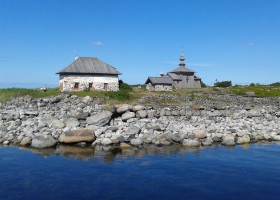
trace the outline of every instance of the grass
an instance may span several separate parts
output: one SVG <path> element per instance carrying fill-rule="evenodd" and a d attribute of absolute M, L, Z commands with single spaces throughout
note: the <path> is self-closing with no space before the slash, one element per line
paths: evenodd
<path fill-rule="evenodd" d="M 8 101 L 14 98 L 28 95 L 35 98 L 41 98 L 50 96 L 54 96 L 60 93 L 58 88 L 50 88 L 45 92 L 38 89 L 32 89 L 14 88 L 10 88 L 8 89 L 0 89 L 0 102 L 3 102 Z"/>
<path fill-rule="evenodd" d="M 235 86 L 230 88 L 230 92 L 237 95 L 245 95 L 246 92 L 254 92 L 256 96 L 261 97 L 267 97 L 280 96 L 280 86 L 268 86 L 261 85 L 257 86 Z"/>
<path fill-rule="evenodd" d="M 89 96 L 96 97 L 102 99 L 101 103 L 107 104 L 109 105 L 125 103 L 133 104 L 137 104 L 139 99 L 142 97 L 149 96 L 172 95 L 173 96 L 182 97 L 189 96 L 193 101 L 196 97 L 196 93 L 202 93 L 206 94 L 213 93 L 223 93 L 241 95 L 245 95 L 245 92 L 254 91 L 255 95 L 261 97 L 280 96 L 280 86 L 266 86 L 261 85 L 257 86 L 236 86 L 228 88 L 215 88 L 211 87 L 207 88 L 191 89 L 185 89 L 173 91 L 156 92 L 152 92 L 148 91 L 143 88 L 138 90 L 132 90 L 122 89 L 116 92 L 110 91 L 106 92 L 98 91 L 88 91 L 76 92 L 70 93 L 81 97 Z M 17 97 L 28 95 L 34 98 L 41 98 L 45 97 L 54 96 L 60 93 L 58 88 L 49 88 L 46 92 L 35 89 L 33 89 L 9 88 L 11 89 L 0 89 L 0 102 L 5 102 Z M 152 101 L 144 103 L 147 105 L 157 104 L 164 105 L 179 105 L 181 102 L 173 101 Z M 203 96 L 202 98 L 206 98 L 208 100 L 207 98 Z"/>

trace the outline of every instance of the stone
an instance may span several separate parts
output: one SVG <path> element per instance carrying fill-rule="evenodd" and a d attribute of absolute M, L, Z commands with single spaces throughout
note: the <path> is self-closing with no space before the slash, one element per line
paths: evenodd
<path fill-rule="evenodd" d="M 79 114 L 75 117 L 79 120 L 86 120 L 86 119 L 89 115 L 89 113 L 87 112 L 83 112 Z"/>
<path fill-rule="evenodd" d="M 70 128 L 74 128 L 79 126 L 80 122 L 75 118 L 69 118 L 65 120 L 65 123 L 66 127 Z"/>
<path fill-rule="evenodd" d="M 3 142 L 3 145 L 9 145 L 10 142 L 6 140 L 6 141 Z"/>
<path fill-rule="evenodd" d="M 112 113 L 113 112 L 107 111 L 103 111 L 103 112 L 96 114 L 87 118 L 86 120 L 87 124 L 92 125 L 99 126 L 103 126 L 109 123 L 111 119 Z"/>
<path fill-rule="evenodd" d="M 94 130 L 92 129 L 80 129 L 76 130 L 68 131 L 66 132 L 61 134 L 59 138 L 59 142 L 64 143 L 70 143 L 87 142 L 92 142 L 96 139 L 94 134 Z"/>
<path fill-rule="evenodd" d="M 245 95 L 249 97 L 254 97 L 255 96 L 255 92 L 251 91 L 247 91 L 249 92 L 245 92 Z"/>
<path fill-rule="evenodd" d="M 142 119 L 147 117 L 147 112 L 144 110 L 140 110 L 136 112 L 136 117 Z"/>
<path fill-rule="evenodd" d="M 249 135 L 243 135 L 242 137 L 238 137 L 236 143 L 239 144 L 243 144 L 250 143 L 250 139 Z"/>
<path fill-rule="evenodd" d="M 227 136 L 226 134 L 223 138 L 223 139 L 222 143 L 227 146 L 232 146 L 236 145 L 235 141 L 235 137 L 233 135 L 229 134 Z"/>
<path fill-rule="evenodd" d="M 213 144 L 213 140 L 210 138 L 206 138 L 205 141 L 202 142 L 202 145 L 205 146 L 211 146 Z"/>
<path fill-rule="evenodd" d="M 116 112 L 117 110 L 117 114 L 118 112 L 120 114 L 125 112 L 131 109 L 132 108 L 131 105 L 127 104 L 124 104 L 116 106 L 117 108 Z"/>
<path fill-rule="evenodd" d="M 51 119 L 50 121 L 51 125 L 50 123 L 51 127 L 59 129 L 63 129 L 65 126 L 65 125 L 61 120 L 55 119 Z"/>
<path fill-rule="evenodd" d="M 272 139 L 276 141 L 280 141 L 280 135 L 272 135 Z"/>
<path fill-rule="evenodd" d="M 139 134 L 141 131 L 142 130 L 138 127 L 134 125 L 132 125 L 128 128 L 127 133 L 127 134 L 131 134 L 129 135 L 134 134 Z"/>
<path fill-rule="evenodd" d="M 51 147 L 55 145 L 56 145 L 57 141 L 58 140 L 55 140 L 52 136 L 48 135 L 41 135 L 39 136 L 35 136 L 32 141 L 31 144 L 32 147 L 37 148 L 46 148 Z"/>
<path fill-rule="evenodd" d="M 137 138 L 133 139 L 130 141 L 131 145 L 138 146 L 138 145 L 142 145 L 143 144 L 143 140 L 140 138 Z"/>
<path fill-rule="evenodd" d="M 40 114 L 38 113 L 40 112 L 36 111 L 32 110 L 34 111 L 28 110 L 23 113 L 26 115 L 38 116 Z"/>
<path fill-rule="evenodd" d="M 185 134 L 181 132 L 175 132 L 175 133 L 171 135 L 171 139 L 176 142 L 179 143 L 180 143 L 184 140 L 185 136 Z"/>
<path fill-rule="evenodd" d="M 123 114 L 121 118 L 123 121 L 127 121 L 127 120 L 135 117 L 135 113 L 133 112 L 127 112 Z"/>
<path fill-rule="evenodd" d="M 133 147 L 131 145 L 123 142 L 121 144 L 120 142 L 119 148 L 122 149 L 130 149 Z"/>
<path fill-rule="evenodd" d="M 101 144 L 104 145 L 108 145 L 112 144 L 112 143 L 111 139 L 107 138 L 104 138 L 101 140 Z"/>
<path fill-rule="evenodd" d="M 132 107 L 132 111 L 135 112 L 142 110 L 146 109 L 145 108 L 145 106 L 141 105 L 136 105 Z"/>
<path fill-rule="evenodd" d="M 25 137 L 21 140 L 20 145 L 21 146 L 27 146 L 31 144 L 31 142 L 32 138 L 30 137 Z"/>
<path fill-rule="evenodd" d="M 156 113 L 156 110 L 148 110 L 147 112 L 148 118 L 152 118 L 155 117 Z"/>
<path fill-rule="evenodd" d="M 192 147 L 199 147 L 200 146 L 200 142 L 196 140 L 190 139 L 184 139 L 183 142 L 183 146 Z"/>
<path fill-rule="evenodd" d="M 195 129 L 194 131 L 193 129 L 193 134 L 194 134 L 196 138 L 201 139 L 208 137 L 207 136 L 206 131 L 204 130 Z"/>

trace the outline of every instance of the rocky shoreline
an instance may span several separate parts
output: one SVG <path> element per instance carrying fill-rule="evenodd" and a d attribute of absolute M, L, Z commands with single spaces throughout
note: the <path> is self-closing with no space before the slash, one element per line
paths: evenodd
<path fill-rule="evenodd" d="M 112 106 L 100 105 L 98 99 L 90 97 L 80 98 L 74 95 L 65 94 L 48 98 L 34 99 L 28 96 L 18 98 L 0 105 L 0 144 L 7 145 L 29 146 L 33 148 L 47 148 L 62 144 L 69 144 L 83 147 L 88 146 L 97 147 L 106 150 L 117 147 L 121 149 L 134 148 L 141 148 L 151 144 L 159 146 L 181 145 L 185 147 L 192 147 L 209 146 L 217 144 L 222 144 L 228 146 L 251 143 L 262 141 L 280 141 L 280 97 L 263 98 L 239 96 L 224 94 L 209 94 L 197 93 L 194 98 L 190 96 L 178 99 L 169 95 L 164 95 L 139 99 L 139 104 L 135 105 L 124 104 Z M 177 100 L 183 105 L 179 106 L 164 106 L 160 105 L 144 106 L 145 101 L 151 101 L 151 98 L 155 98 L 159 101 L 170 100 Z"/>

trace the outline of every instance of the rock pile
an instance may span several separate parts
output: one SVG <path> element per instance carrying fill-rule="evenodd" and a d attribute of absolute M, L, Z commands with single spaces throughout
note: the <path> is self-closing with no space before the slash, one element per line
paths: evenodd
<path fill-rule="evenodd" d="M 13 144 L 24 146 L 31 146 L 35 148 L 45 148 L 53 146 L 59 143 L 76 144 L 83 146 L 90 144 L 93 146 L 100 145 L 105 147 L 118 146 L 121 148 L 128 148 L 132 146 L 140 148 L 146 145 L 151 144 L 162 146 L 175 144 L 179 144 L 189 147 L 209 146 L 216 143 L 220 143 L 228 146 L 256 142 L 261 140 L 276 141 L 280 141 L 280 112 L 279 108 L 280 102 L 280 98 L 268 98 L 242 97 L 227 95 L 208 95 L 206 99 L 204 94 L 200 94 L 202 98 L 198 98 L 194 101 L 187 98 L 184 106 L 161 106 L 127 105 L 129 104 L 118 105 L 106 110 L 105 107 L 97 103 L 93 98 L 89 97 L 79 98 L 74 95 L 62 95 L 48 98 L 36 99 L 27 96 L 13 100 L 4 104 L 0 105 L 0 144 L 6 145 Z"/>

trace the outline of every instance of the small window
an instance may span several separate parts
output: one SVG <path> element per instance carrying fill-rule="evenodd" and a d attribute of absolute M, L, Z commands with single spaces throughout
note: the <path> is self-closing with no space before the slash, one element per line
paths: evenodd
<path fill-rule="evenodd" d="M 89 86 L 87 86 L 91 89 L 93 87 L 93 83 L 89 83 Z"/>
<path fill-rule="evenodd" d="M 78 89 L 79 88 L 79 84 L 80 83 L 76 82 L 74 84 L 74 89 Z"/>
<path fill-rule="evenodd" d="M 108 83 L 104 83 L 104 90 L 107 91 L 108 89 Z"/>

